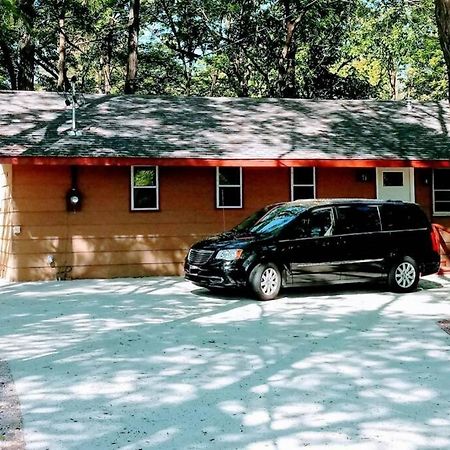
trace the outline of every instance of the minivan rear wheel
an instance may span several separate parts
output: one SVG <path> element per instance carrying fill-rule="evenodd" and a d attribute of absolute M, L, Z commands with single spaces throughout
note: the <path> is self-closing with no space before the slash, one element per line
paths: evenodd
<path fill-rule="evenodd" d="M 281 275 L 279 270 L 275 264 L 271 263 L 264 264 L 258 264 L 251 272 L 249 278 L 249 285 L 253 291 L 260 300 L 271 300 L 277 297 L 281 287 Z"/>
<path fill-rule="evenodd" d="M 410 292 L 416 290 L 419 280 L 419 271 L 416 263 L 411 257 L 406 257 L 392 265 L 388 275 L 388 284 L 391 290 L 398 292 Z"/>

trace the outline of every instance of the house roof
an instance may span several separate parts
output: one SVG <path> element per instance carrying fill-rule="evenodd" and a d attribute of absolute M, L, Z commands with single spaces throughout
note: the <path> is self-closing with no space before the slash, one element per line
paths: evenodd
<path fill-rule="evenodd" d="M 358 101 L 277 99 L 119 96 L 94 95 L 86 96 L 84 104 L 76 110 L 78 128 L 82 130 L 82 135 L 70 136 L 72 112 L 65 104 L 64 97 L 58 93 L 2 91 L 0 95 L 0 162 L 17 164 L 24 163 L 131 164 L 152 161 L 162 164 L 184 164 L 287 165 L 306 164 L 370 166 L 382 165 L 445 166 L 450 165 L 450 109 L 447 103 L 415 103 L 363 100 Z"/>

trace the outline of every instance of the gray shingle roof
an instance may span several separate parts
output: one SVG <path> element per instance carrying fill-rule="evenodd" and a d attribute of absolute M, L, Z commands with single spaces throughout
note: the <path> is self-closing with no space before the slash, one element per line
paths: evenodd
<path fill-rule="evenodd" d="M 87 96 L 85 104 L 77 110 L 78 125 L 83 132 L 81 136 L 68 136 L 71 125 L 71 109 L 65 106 L 64 97 L 56 93 L 38 92 L 9 92 L 0 92 L 0 158 L 23 157 L 77 157 L 243 159 L 358 159 L 437 160 L 450 160 L 450 109 L 447 103 L 412 104 L 412 108 L 408 108 L 406 102 L 268 99 L 216 98 L 182 98 L 130 96 Z"/>

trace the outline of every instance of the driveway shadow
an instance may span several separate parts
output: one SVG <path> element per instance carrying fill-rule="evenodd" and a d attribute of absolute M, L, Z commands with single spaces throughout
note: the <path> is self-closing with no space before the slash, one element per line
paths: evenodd
<path fill-rule="evenodd" d="M 296 295 L 282 295 L 279 300 L 270 302 L 247 301 L 235 296 L 211 296 L 176 277 L 126 280 L 92 280 L 8 285 L 0 288 L 0 357 L 7 361 L 14 377 L 22 411 L 27 449 L 61 448 L 68 449 L 234 449 L 326 447 L 399 448 L 436 450 L 450 448 L 450 362 L 448 337 L 435 324 L 448 308 L 448 286 L 401 295 L 353 286 L 344 290 L 324 289 Z"/>

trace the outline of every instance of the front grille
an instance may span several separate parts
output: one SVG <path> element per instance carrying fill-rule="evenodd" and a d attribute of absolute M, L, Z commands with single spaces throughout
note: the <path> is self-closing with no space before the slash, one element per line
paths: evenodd
<path fill-rule="evenodd" d="M 207 263 L 211 257 L 214 252 L 213 251 L 205 250 L 198 250 L 192 249 L 189 251 L 188 258 L 188 262 L 194 265 L 202 265 Z"/>

